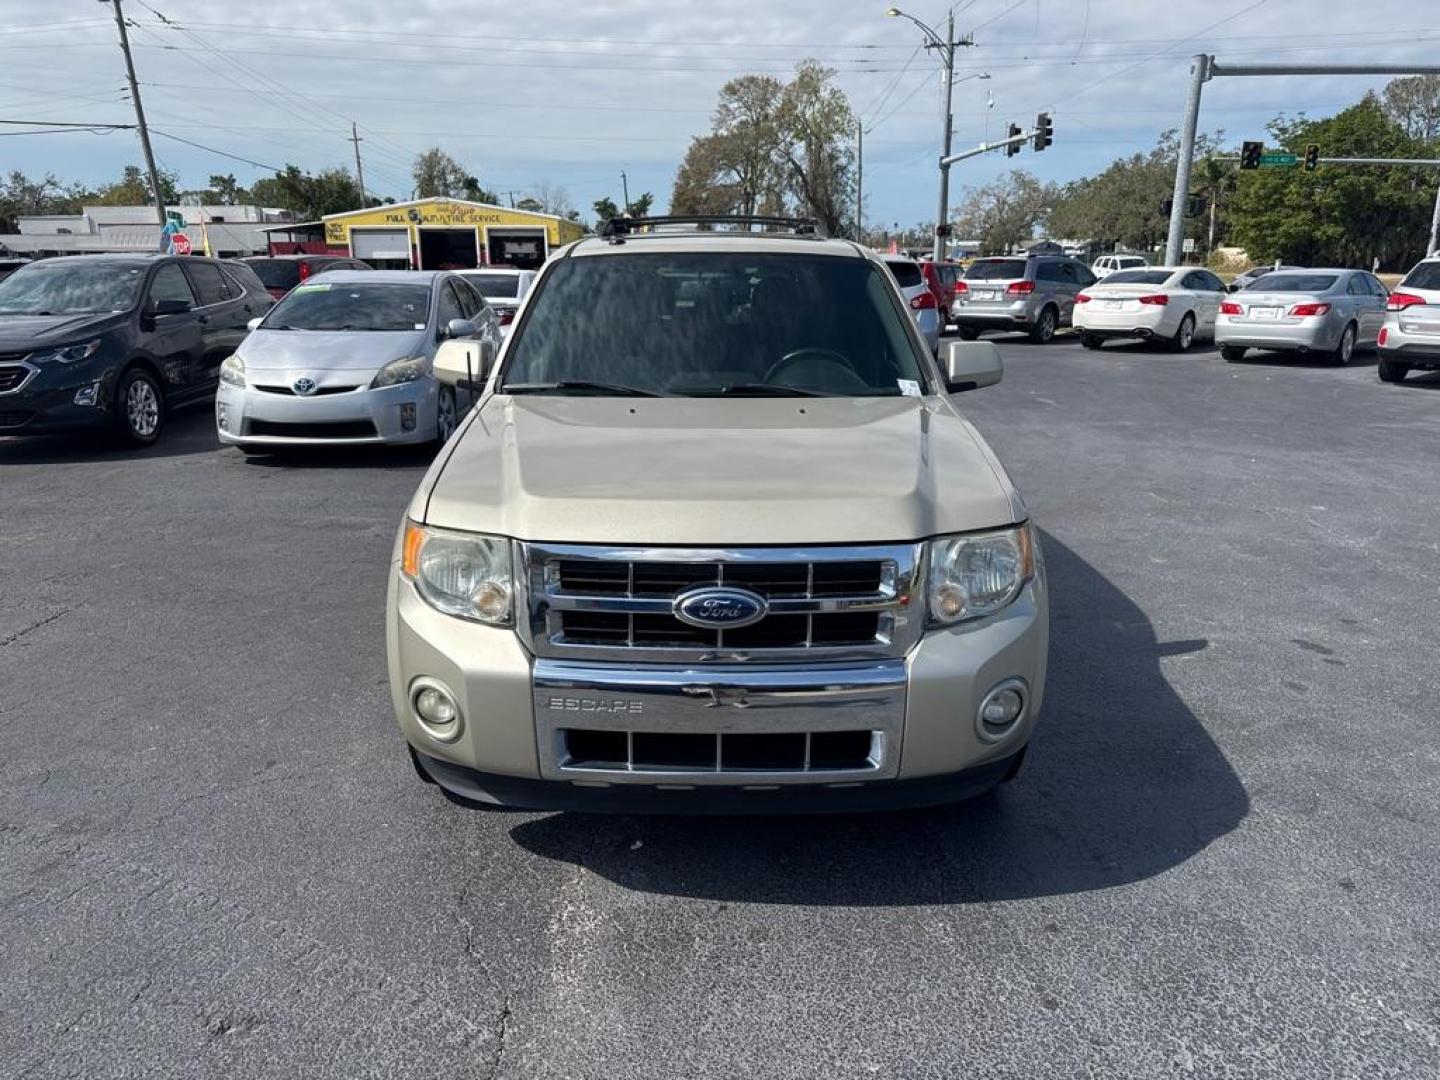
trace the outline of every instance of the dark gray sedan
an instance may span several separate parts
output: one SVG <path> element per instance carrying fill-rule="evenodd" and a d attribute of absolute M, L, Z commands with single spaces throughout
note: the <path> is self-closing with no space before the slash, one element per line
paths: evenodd
<path fill-rule="evenodd" d="M 1220 307 L 1214 336 L 1226 361 L 1240 361 L 1250 348 L 1320 355 L 1341 366 L 1348 363 L 1357 347 L 1373 347 L 1384 320 L 1388 289 L 1368 272 L 1344 269 L 1312 269 L 1271 273 L 1225 300 Z"/>

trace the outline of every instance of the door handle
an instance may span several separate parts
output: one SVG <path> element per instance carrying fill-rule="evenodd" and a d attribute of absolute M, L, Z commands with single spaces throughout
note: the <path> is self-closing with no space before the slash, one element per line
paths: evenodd
<path fill-rule="evenodd" d="M 204 324 L 208 324 L 209 320 L 209 316 L 201 316 L 198 318 L 198 322 L 203 325 Z"/>

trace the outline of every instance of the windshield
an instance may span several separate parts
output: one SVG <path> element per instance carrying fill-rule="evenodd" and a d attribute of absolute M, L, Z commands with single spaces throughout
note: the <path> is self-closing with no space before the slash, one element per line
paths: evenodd
<path fill-rule="evenodd" d="M 513 299 L 518 296 L 519 284 L 519 274 L 502 274 L 468 273 L 462 275 L 488 299 Z"/>
<path fill-rule="evenodd" d="M 994 259 L 975 262 L 965 273 L 966 280 L 994 280 L 1017 279 L 1025 277 L 1026 261 L 1018 259 Z"/>
<path fill-rule="evenodd" d="M 1283 292 L 1322 293 L 1327 291 L 1336 283 L 1337 275 L 1269 273 L 1251 283 L 1246 289 L 1258 292 Z"/>
<path fill-rule="evenodd" d="M 552 269 L 529 301 L 529 312 L 509 346 L 501 392 L 558 392 L 763 395 L 769 393 L 810 393 L 839 396 L 891 396 L 920 393 L 928 383 L 910 335 L 909 321 L 881 270 L 867 259 L 819 255 L 709 252 L 570 257 Z"/>
<path fill-rule="evenodd" d="M 245 263 L 257 276 L 267 289 L 290 289 L 300 282 L 300 264 L 298 260 L 280 259 L 250 260 Z"/>
<path fill-rule="evenodd" d="M 144 265 L 123 265 L 87 263 L 72 260 L 56 259 L 28 265 L 0 281 L 0 314 L 64 314 L 105 313 L 128 310 L 135 305 L 145 273 Z"/>
<path fill-rule="evenodd" d="M 387 283 L 364 283 L 311 281 L 298 286 L 273 308 L 263 327 L 272 330 L 355 331 L 412 331 L 424 329 L 428 322 L 430 288 L 429 284 Z"/>
<path fill-rule="evenodd" d="M 1169 280 L 1172 275 L 1172 271 L 1136 270 L 1121 270 L 1108 275 L 1103 282 L 1105 285 L 1118 284 L 1127 284 L 1162 285 Z"/>

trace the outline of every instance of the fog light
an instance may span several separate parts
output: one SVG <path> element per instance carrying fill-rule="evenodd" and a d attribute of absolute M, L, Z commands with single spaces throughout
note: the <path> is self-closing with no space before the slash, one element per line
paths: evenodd
<path fill-rule="evenodd" d="M 412 683 L 410 699 L 413 713 L 423 729 L 432 737 L 441 742 L 450 742 L 458 737 L 461 727 L 461 718 L 458 706 L 448 689 L 435 680 L 421 678 Z"/>
<path fill-rule="evenodd" d="M 96 405 L 99 383 L 93 383 L 79 388 L 74 395 L 73 403 L 78 406 L 92 406 Z"/>
<path fill-rule="evenodd" d="M 400 406 L 400 411 L 401 427 L 403 431 L 413 431 L 416 427 L 416 406 L 412 403 L 405 403 Z"/>
<path fill-rule="evenodd" d="M 977 729 L 982 739 L 993 742 L 1001 740 L 1009 734 L 1024 716 L 1026 700 L 1025 685 L 1020 679 L 1005 681 L 993 688 L 982 701 L 977 714 Z"/>

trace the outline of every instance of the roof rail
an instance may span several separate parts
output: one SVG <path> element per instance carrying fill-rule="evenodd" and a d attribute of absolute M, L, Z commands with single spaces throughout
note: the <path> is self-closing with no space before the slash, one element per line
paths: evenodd
<path fill-rule="evenodd" d="M 698 232 L 714 232 L 721 235 L 736 231 L 751 232 L 758 226 L 765 232 L 782 232 L 797 236 L 817 236 L 819 232 L 815 219 L 792 217 L 744 215 L 682 215 L 635 217 L 622 215 L 602 222 L 597 233 L 613 243 L 623 242 L 624 237 L 645 230 L 652 232 L 656 226 L 673 226 L 682 225 L 697 226 Z M 716 230 L 714 226 L 728 226 L 723 230 Z"/>

